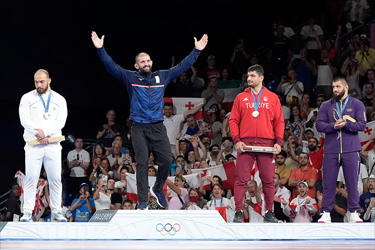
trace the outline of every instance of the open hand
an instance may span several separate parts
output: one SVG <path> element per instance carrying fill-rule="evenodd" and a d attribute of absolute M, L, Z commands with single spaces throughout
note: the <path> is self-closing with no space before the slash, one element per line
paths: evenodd
<path fill-rule="evenodd" d="M 208 38 L 207 34 L 204 34 L 200 40 L 198 42 L 195 36 L 194 38 L 195 42 L 195 48 L 199 50 L 203 50 L 206 46 L 208 42 Z"/>
<path fill-rule="evenodd" d="M 97 35 L 95 31 L 92 31 L 91 38 L 95 47 L 98 48 L 102 48 L 104 44 L 104 34 L 100 39 Z"/>

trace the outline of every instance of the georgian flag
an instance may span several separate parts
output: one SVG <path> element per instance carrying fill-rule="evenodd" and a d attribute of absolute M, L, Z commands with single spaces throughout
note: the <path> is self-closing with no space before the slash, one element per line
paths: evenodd
<path fill-rule="evenodd" d="M 172 103 L 173 105 L 173 113 L 174 115 L 179 114 L 184 114 L 184 113 L 193 109 L 197 106 L 202 104 L 203 102 L 203 98 L 189 98 L 169 97 L 164 97 L 164 103 Z M 203 115 L 202 110 L 200 110 L 195 114 L 197 120 L 201 120 L 203 119 Z"/>
<path fill-rule="evenodd" d="M 137 187 L 136 174 L 132 174 L 128 173 L 126 178 L 127 182 L 127 199 L 131 200 L 133 204 L 136 204 L 138 200 Z M 200 176 L 197 174 L 191 174 L 189 175 L 183 175 L 190 188 L 199 188 L 200 184 Z M 151 189 L 154 185 L 156 180 L 156 176 L 148 176 L 148 185 Z M 170 190 L 165 183 L 163 190 L 164 191 L 164 195 L 166 195 L 166 192 Z M 170 177 L 167 178 L 174 182 L 174 176 Z M 168 197 L 168 201 L 169 201 L 171 197 Z"/>
<path fill-rule="evenodd" d="M 365 130 L 358 133 L 358 135 L 360 139 L 361 145 L 363 145 L 367 143 L 371 138 L 371 137 L 375 135 L 375 121 L 371 121 L 366 124 L 366 126 Z M 371 143 L 367 148 L 365 151 L 369 151 L 369 150 L 373 149 L 373 143 Z"/>

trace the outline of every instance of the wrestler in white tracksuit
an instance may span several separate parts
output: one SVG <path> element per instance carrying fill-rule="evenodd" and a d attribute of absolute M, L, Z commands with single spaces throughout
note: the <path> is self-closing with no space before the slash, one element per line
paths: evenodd
<path fill-rule="evenodd" d="M 20 102 L 19 113 L 21 124 L 24 128 L 24 132 L 23 137 L 26 142 L 25 151 L 26 178 L 24 188 L 24 198 L 23 213 L 32 213 L 35 205 L 36 190 L 37 184 L 40 174 L 42 162 L 46 171 L 49 185 L 50 199 L 50 206 L 53 213 L 61 212 L 62 183 L 61 182 L 61 146 L 59 142 L 56 142 L 45 145 L 28 146 L 27 141 L 36 140 L 37 129 L 42 129 L 44 133 L 45 137 L 54 137 L 63 135 L 61 131 L 65 124 L 67 117 L 67 106 L 65 98 L 51 89 L 51 97 L 48 112 L 50 116 L 46 119 L 44 118 L 45 108 L 36 89 L 23 95 Z M 45 105 L 47 105 L 50 92 L 40 95 L 44 100 Z"/>

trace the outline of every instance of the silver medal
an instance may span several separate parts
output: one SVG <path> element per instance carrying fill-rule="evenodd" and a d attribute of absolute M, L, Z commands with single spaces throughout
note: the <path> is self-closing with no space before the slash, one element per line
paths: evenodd
<path fill-rule="evenodd" d="M 44 119 L 48 120 L 50 118 L 50 114 L 48 113 L 44 113 L 43 115 Z"/>
<path fill-rule="evenodd" d="M 259 117 L 260 113 L 258 111 L 254 111 L 252 114 L 253 117 L 255 118 Z"/>

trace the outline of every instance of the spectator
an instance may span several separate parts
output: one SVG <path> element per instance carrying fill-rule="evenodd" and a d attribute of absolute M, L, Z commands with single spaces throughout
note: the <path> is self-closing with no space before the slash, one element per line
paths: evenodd
<path fill-rule="evenodd" d="M 11 186 L 9 197 L 6 202 L 5 205 L 5 211 L 4 215 L 1 220 L 2 221 L 19 221 L 19 220 L 21 213 L 20 203 L 19 199 L 20 193 L 20 188 L 18 184 L 16 183 L 12 183 Z"/>
<path fill-rule="evenodd" d="M 360 196 L 360 205 L 363 211 L 363 216 L 364 222 L 370 222 L 368 221 L 374 222 L 375 220 L 375 175 L 373 174 L 369 176 L 368 181 L 368 192 L 365 193 Z"/>
<path fill-rule="evenodd" d="M 225 163 L 228 163 L 236 160 L 236 157 L 231 154 L 229 154 L 225 156 Z"/>
<path fill-rule="evenodd" d="M 295 38 L 295 34 L 294 30 L 290 27 L 285 26 L 284 24 L 284 20 L 279 19 L 276 24 L 276 28 L 280 26 L 281 24 L 284 28 L 284 32 L 283 35 L 288 38 L 292 40 Z M 275 31 L 274 35 L 277 36 L 277 31 Z"/>
<path fill-rule="evenodd" d="M 207 100 L 205 107 L 209 107 L 213 104 L 217 104 L 221 109 L 221 104 L 225 96 L 225 94 L 224 90 L 220 89 L 218 89 L 218 78 L 216 77 L 210 77 L 207 89 L 202 92 L 201 97 L 202 97 Z"/>
<path fill-rule="evenodd" d="M 300 109 L 298 105 L 296 105 L 291 108 L 291 115 L 288 121 L 285 126 L 285 128 L 288 130 L 290 128 L 292 129 L 293 133 L 296 137 L 299 137 L 304 130 L 306 126 L 306 120 L 305 120 L 302 118 Z"/>
<path fill-rule="evenodd" d="M 90 156 L 88 152 L 83 148 L 83 138 L 76 138 L 74 145 L 75 145 L 75 149 L 70 151 L 67 156 L 68 167 L 70 170 L 70 174 L 66 181 L 66 190 L 70 197 L 77 197 L 80 191 L 76 188 L 82 183 L 88 183 L 87 171 L 89 167 L 90 163 Z"/>
<path fill-rule="evenodd" d="M 97 187 L 97 188 L 93 195 L 94 203 L 95 203 L 95 207 L 97 211 L 104 210 L 109 210 L 111 205 L 111 196 L 108 192 L 106 188 L 107 183 L 101 178 L 98 180 Z"/>
<path fill-rule="evenodd" d="M 352 59 L 349 57 L 347 57 L 343 64 L 341 68 L 341 73 L 345 76 L 349 86 L 349 95 L 360 100 L 362 99 L 362 95 L 360 85 L 359 87 L 360 81 L 360 77 L 364 76 L 364 72 L 362 67 L 356 59 Z M 365 86 L 363 89 L 365 90 Z"/>
<path fill-rule="evenodd" d="M 342 26 L 343 25 L 339 24 L 337 29 L 336 40 L 334 41 L 329 40 L 329 39 L 324 42 L 324 44 L 321 43 L 321 37 L 320 39 L 316 32 L 314 33 L 315 35 L 316 42 L 318 43 L 319 49 L 320 50 L 324 48 L 328 50 L 329 55 L 329 59 L 330 61 L 334 61 L 338 50 L 338 43 L 341 31 Z"/>
<path fill-rule="evenodd" d="M 366 166 L 364 164 L 360 163 L 359 171 L 358 176 L 358 190 L 359 196 L 360 196 L 368 191 L 367 181 L 369 176 L 368 173 Z M 342 167 L 341 165 L 340 167 L 337 180 L 339 183 L 339 185 L 340 187 L 343 183 L 345 186 L 345 180 Z"/>
<path fill-rule="evenodd" d="M 120 141 L 113 141 L 112 144 L 113 153 L 109 155 L 108 156 L 107 158 L 109 162 L 110 166 L 110 168 L 113 172 L 113 177 L 117 180 L 119 179 L 117 175 L 117 171 L 120 165 L 125 163 L 126 159 L 125 154 L 122 154 L 121 151 L 122 146 Z"/>
<path fill-rule="evenodd" d="M 175 163 L 171 168 L 171 174 L 174 176 L 176 176 L 180 174 L 182 175 L 186 175 L 185 166 L 186 163 L 185 162 L 183 155 L 178 155 L 176 158 Z"/>
<path fill-rule="evenodd" d="M 208 151 L 211 145 L 212 144 L 211 139 L 209 136 L 205 135 L 203 135 L 201 139 L 201 141 L 204 146 L 204 149 L 205 147 L 207 151 Z"/>
<path fill-rule="evenodd" d="M 112 178 L 113 174 L 113 173 L 110 169 L 110 164 L 108 159 L 106 158 L 105 158 L 101 160 L 99 159 L 97 159 L 93 167 L 93 171 L 90 176 L 89 179 L 89 180 L 92 184 L 93 191 L 94 190 L 96 190 L 98 179 L 101 179 L 103 175 L 107 176 L 107 178 Z"/>
<path fill-rule="evenodd" d="M 306 128 L 304 135 L 304 139 L 302 141 L 302 152 L 306 152 L 309 153 L 310 151 L 308 146 L 309 140 L 312 138 L 316 138 L 314 137 L 314 133 L 312 129 L 313 128 Z"/>
<path fill-rule="evenodd" d="M 330 220 L 327 222 L 344 222 L 344 218 L 347 212 L 347 193 L 345 187 L 345 185 L 341 185 L 340 188 L 336 188 L 335 204 L 333 209 L 330 213 Z M 320 211 L 322 207 L 323 194 L 319 191 L 317 191 L 318 207 Z"/>
<path fill-rule="evenodd" d="M 337 73 L 337 68 L 335 65 L 334 61 L 330 61 L 328 51 L 326 48 L 322 48 L 320 53 L 321 57 L 317 64 L 315 65 L 316 69 L 315 74 L 317 77 L 317 86 L 316 90 L 317 94 L 324 94 L 326 99 L 330 99 L 331 98 L 333 94 L 332 83 L 334 77 Z"/>
<path fill-rule="evenodd" d="M 219 155 L 220 151 L 219 150 L 219 146 L 214 144 L 209 149 L 208 156 L 207 154 L 208 163 L 209 167 L 214 167 L 218 165 L 220 165 L 220 160 L 221 156 Z"/>
<path fill-rule="evenodd" d="M 189 140 L 188 140 L 184 138 L 180 140 L 179 138 L 178 140 L 180 133 L 176 138 L 176 144 L 175 153 L 177 156 L 182 155 L 183 155 L 189 150 L 188 146 L 189 148 Z"/>
<path fill-rule="evenodd" d="M 220 116 L 219 114 L 220 120 L 220 121 L 222 124 L 225 118 L 227 113 L 225 109 L 223 108 L 221 108 L 220 111 Z"/>
<path fill-rule="evenodd" d="M 122 198 L 121 194 L 115 192 L 115 180 L 112 178 L 108 178 L 107 184 L 106 186 L 107 194 L 109 194 L 111 202 L 110 206 L 110 210 L 119 210 L 121 207 L 122 202 Z"/>
<path fill-rule="evenodd" d="M 287 186 L 289 179 L 293 171 L 289 166 L 285 165 L 285 162 L 287 158 L 287 153 L 285 152 L 287 151 L 281 150 L 279 154 L 276 155 L 275 160 L 275 172 L 278 176 L 279 179 L 277 183 L 283 186 Z"/>
<path fill-rule="evenodd" d="M 130 150 L 126 147 L 124 147 L 124 142 L 123 144 L 122 136 L 121 134 L 117 134 L 113 139 L 113 141 L 117 141 L 120 145 L 121 147 L 121 151 L 120 149 L 121 154 L 125 154 L 127 150 Z M 112 149 L 109 151 L 108 155 L 113 154 L 113 147 L 112 145 Z M 129 152 L 128 152 L 129 154 L 131 153 Z M 113 142 L 111 143 L 113 144 Z"/>
<path fill-rule="evenodd" d="M 274 206 L 275 217 L 280 221 L 285 222 L 289 222 L 289 217 L 287 216 L 283 213 L 284 205 L 283 203 L 282 205 L 282 201 L 287 201 L 289 202 L 291 194 L 291 193 L 286 187 L 282 186 L 280 182 L 280 178 L 279 174 L 275 173 L 274 181 L 275 187 Z"/>
<path fill-rule="evenodd" d="M 320 26 L 315 24 L 315 22 L 314 18 L 310 17 L 308 20 L 308 25 L 303 26 L 301 30 L 300 34 L 305 42 L 305 47 L 308 51 L 310 57 L 317 61 L 319 57 L 319 45 L 315 38 L 316 34 L 321 41 L 323 36 L 323 31 L 321 27 Z"/>
<path fill-rule="evenodd" d="M 103 144 L 99 142 L 100 143 L 96 143 L 94 147 L 94 155 L 91 159 L 91 164 L 94 165 L 94 163 L 97 158 L 102 159 L 107 157 L 108 156 L 104 153 L 106 152 L 105 148 Z"/>
<path fill-rule="evenodd" d="M 264 196 L 261 190 L 261 189 L 258 188 L 257 183 L 255 180 L 250 180 L 247 184 L 247 188 L 243 202 L 244 219 L 248 221 L 248 218 L 250 223 L 263 223 L 264 219 L 263 217 L 266 209 L 265 206 Z"/>
<path fill-rule="evenodd" d="M 231 72 L 233 76 L 233 79 L 240 79 L 241 75 L 245 72 L 246 72 L 248 67 L 250 55 L 247 51 L 244 39 L 238 39 L 237 44 L 236 44 L 232 55 L 230 59 L 231 67 Z"/>
<path fill-rule="evenodd" d="M 370 138 L 370 139 L 366 144 L 362 145 L 362 149 L 361 154 L 363 156 L 367 159 L 367 163 L 368 173 L 371 175 L 375 175 L 375 143 L 374 145 L 375 139 L 375 135 Z M 373 144 L 374 147 L 370 150 L 366 151 L 370 144 Z"/>
<path fill-rule="evenodd" d="M 231 155 L 237 158 L 237 150 L 236 152 L 233 148 L 234 144 L 233 143 L 233 139 L 230 137 L 223 137 L 222 139 L 221 154 L 220 154 L 224 159 L 227 155 Z"/>
<path fill-rule="evenodd" d="M 303 83 L 296 80 L 297 75 L 295 71 L 293 70 L 289 70 L 287 78 L 286 75 L 282 77 L 280 82 L 276 91 L 280 94 L 282 94 L 284 102 L 285 104 L 290 98 L 291 100 L 291 96 L 296 96 L 300 101 L 302 98 L 304 90 L 304 86 Z"/>
<path fill-rule="evenodd" d="M 127 186 L 126 173 L 128 173 L 128 165 L 127 167 L 126 165 L 121 167 L 119 175 L 120 179 L 120 180 L 115 182 L 115 188 L 117 189 L 117 193 L 118 193 L 122 196 L 122 200 L 124 200 L 128 197 L 126 197 L 127 191 Z"/>
<path fill-rule="evenodd" d="M 306 120 L 308 116 L 313 109 L 315 109 L 310 106 L 310 94 L 306 93 L 302 95 L 302 98 L 300 104 L 301 116 L 303 120 Z"/>
<path fill-rule="evenodd" d="M 285 30 L 283 25 L 278 25 L 276 31 L 276 35 L 271 42 L 271 57 L 272 69 L 271 71 L 274 76 L 279 77 L 286 74 L 288 61 L 288 58 L 291 53 L 290 49 L 291 49 L 291 39 L 285 36 L 284 35 Z"/>
<path fill-rule="evenodd" d="M 219 81 L 227 81 L 232 80 L 232 78 L 229 73 L 229 70 L 226 68 L 224 68 L 221 73 L 221 77 L 220 77 Z"/>
<path fill-rule="evenodd" d="M 115 122 L 115 119 L 116 115 L 115 110 L 112 109 L 107 111 L 107 115 L 106 116 L 107 120 L 107 124 L 103 124 L 100 128 L 97 134 L 96 138 L 98 139 L 102 139 L 103 143 L 106 148 L 110 148 L 112 145 L 113 139 L 115 135 L 121 133 L 122 128 L 121 124 Z"/>
<path fill-rule="evenodd" d="M 225 207 L 229 209 L 233 209 L 231 203 L 230 199 L 223 197 L 225 193 L 224 188 L 221 184 L 217 183 L 214 183 L 212 186 L 212 194 L 213 196 L 211 200 L 207 202 L 207 203 L 204 207 L 204 209 L 213 210 L 215 210 L 216 207 Z"/>
<path fill-rule="evenodd" d="M 319 109 L 321 105 L 326 99 L 324 95 L 325 94 L 320 94 L 317 96 L 316 103 L 317 107 L 310 112 L 307 118 L 306 123 L 306 127 L 308 128 L 312 128 L 314 135 L 315 138 L 320 139 L 321 135 L 316 129 L 316 121 Z"/>
<path fill-rule="evenodd" d="M 90 197 L 90 193 L 88 190 L 89 185 L 86 183 L 81 183 L 79 191 L 80 195 L 79 197 L 74 199 L 69 209 L 74 217 L 74 221 L 77 222 L 88 222 L 92 216 L 95 212 L 95 205 L 94 200 Z M 85 186 L 87 186 L 87 189 L 85 189 Z"/>
<path fill-rule="evenodd" d="M 324 144 L 320 146 L 318 141 L 315 137 L 311 137 L 308 142 L 309 154 L 310 161 L 309 159 L 309 167 L 311 167 L 317 171 L 317 180 L 315 185 L 316 189 L 316 191 L 318 191 L 322 192 L 323 188 L 322 175 L 322 168 L 323 160 L 324 148 Z M 324 142 L 324 140 L 321 141 Z"/>
<path fill-rule="evenodd" d="M 177 156 L 175 152 L 175 147 L 176 139 L 175 141 L 176 136 L 179 132 L 180 131 L 182 122 L 186 119 L 189 114 L 194 114 L 199 110 L 202 108 L 205 103 L 206 100 L 204 99 L 202 104 L 197 106 L 191 110 L 188 111 L 183 114 L 179 114 L 173 115 L 173 104 L 171 103 L 164 103 L 164 119 L 163 123 L 165 126 L 167 130 L 167 135 L 171 145 L 171 150 L 175 157 Z"/>
<path fill-rule="evenodd" d="M 207 204 L 207 200 L 200 196 L 200 193 L 198 189 L 196 188 L 191 188 L 189 191 L 189 201 L 184 203 L 181 209 L 182 210 L 189 210 L 189 207 L 192 205 L 198 206 L 199 208 L 203 209 L 203 207 Z M 192 210 L 194 210 L 193 208 Z M 191 208 L 190 209 L 191 211 Z"/>
<path fill-rule="evenodd" d="M 299 180 L 297 185 L 298 187 L 298 196 L 291 201 L 289 205 L 287 200 L 282 201 L 284 208 L 284 214 L 290 217 L 293 222 L 303 223 L 307 223 L 312 221 L 312 217 L 318 210 L 318 206 L 314 198 L 313 198 L 308 195 L 309 187 L 308 182 L 301 180 Z"/>
<path fill-rule="evenodd" d="M 212 133 L 213 140 L 213 144 L 220 144 L 222 140 L 222 129 L 223 125 L 221 121 L 220 120 L 220 110 L 217 104 L 212 104 L 209 110 L 211 110 L 212 116 L 210 121 L 210 125 Z"/>
<path fill-rule="evenodd" d="M 309 155 L 306 153 L 300 153 L 298 157 L 299 157 L 300 168 L 293 170 L 293 171 L 289 179 L 288 186 L 292 188 L 293 188 L 292 199 L 296 198 L 299 192 L 298 187 L 299 189 L 299 186 L 298 181 L 303 180 L 305 180 L 308 185 L 308 196 L 315 198 L 315 195 L 316 191 L 315 186 L 317 179 L 317 173 L 315 169 L 308 166 L 309 159 Z"/>
<path fill-rule="evenodd" d="M 132 201 L 128 199 L 124 200 L 124 201 L 121 208 L 123 210 L 131 210 L 135 209 L 133 207 Z"/>
<path fill-rule="evenodd" d="M 201 137 L 202 138 L 200 134 L 201 133 L 203 128 L 199 126 L 198 125 L 195 114 L 190 114 L 186 116 L 186 128 L 182 130 L 184 130 L 185 131 L 184 136 L 187 135 L 191 136 L 193 135 L 197 135 Z M 181 134 L 179 135 L 177 135 L 176 140 L 179 140 L 181 136 Z M 192 148 L 192 146 L 193 145 L 189 144 L 189 148 Z"/>
<path fill-rule="evenodd" d="M 299 154 L 296 152 L 298 148 L 298 146 L 296 142 L 294 141 L 289 141 L 287 145 L 287 157 L 285 161 L 285 165 L 289 166 L 292 170 L 298 169 L 299 165 L 299 161 L 298 157 L 294 157 Z M 288 182 L 289 184 L 289 181 Z"/>
<path fill-rule="evenodd" d="M 168 198 L 171 194 L 173 196 L 172 197 L 168 203 L 168 210 L 179 210 L 182 208 L 183 204 L 187 202 L 189 199 L 188 191 L 186 187 L 186 180 L 181 174 L 177 174 L 175 177 L 174 182 L 173 182 L 167 178 L 166 183 L 171 190 L 172 191 L 167 191 L 167 196 Z"/>
<path fill-rule="evenodd" d="M 216 77 L 214 78 L 219 79 L 220 77 L 221 71 L 220 69 L 215 67 L 216 61 L 216 59 L 214 55 L 210 55 L 207 59 L 207 67 L 201 71 L 198 75 L 198 77 L 200 77 L 204 79 L 207 84 L 208 80 L 212 77 Z"/>
<path fill-rule="evenodd" d="M 316 68 L 314 64 L 315 61 L 308 56 L 308 51 L 304 48 L 302 48 L 299 54 L 292 56 L 288 65 L 288 70 L 292 70 L 292 69 L 296 72 L 297 76 L 297 81 L 301 81 L 304 85 L 304 92 L 310 94 L 313 92 L 313 75 L 316 75 Z"/>
<path fill-rule="evenodd" d="M 365 95 L 363 97 L 362 102 L 363 102 L 365 106 L 373 106 L 373 100 L 375 96 L 374 86 L 373 83 L 369 82 L 365 84 Z"/>
<path fill-rule="evenodd" d="M 375 90 L 375 69 L 368 69 L 366 72 L 366 77 L 362 77 L 362 78 L 365 82 L 365 83 L 370 82 L 373 83 L 374 87 Z M 362 92 L 363 96 L 365 93 L 365 84 L 364 83 Z"/>
<path fill-rule="evenodd" d="M 174 91 L 174 97 L 192 97 L 193 95 L 193 87 L 195 79 L 197 75 L 196 67 L 195 69 L 192 65 L 190 68 L 191 68 L 192 73 L 190 76 L 190 72 L 187 71 L 183 73 L 177 78 L 173 80 L 174 84 L 173 83 Z M 174 66 L 174 62 L 173 61 L 172 66 L 173 67 Z"/>
<path fill-rule="evenodd" d="M 206 175 L 201 180 L 201 182 L 199 190 L 202 195 L 204 199 L 208 200 L 208 201 L 213 199 L 213 195 L 212 191 L 213 189 L 213 185 L 218 183 L 219 184 L 224 187 L 224 185 L 222 179 L 217 175 L 212 176 L 211 172 L 208 169 Z M 210 183 L 210 190 L 205 190 L 203 185 L 205 181 L 211 182 Z M 231 198 L 231 192 L 224 188 L 224 197 Z M 202 168 L 207 168 L 203 165 L 205 164 L 202 164 Z"/>

